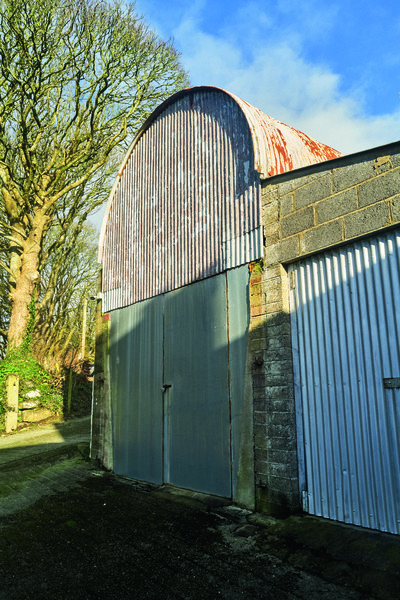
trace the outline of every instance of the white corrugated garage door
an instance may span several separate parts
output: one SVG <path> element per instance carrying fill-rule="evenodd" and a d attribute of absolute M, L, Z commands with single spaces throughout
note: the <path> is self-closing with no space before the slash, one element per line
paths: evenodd
<path fill-rule="evenodd" d="M 300 480 L 305 510 L 312 514 L 400 535 L 400 231 L 392 231 L 385 235 L 365 240 L 305 260 L 290 268 L 292 335 L 297 413 Z"/>

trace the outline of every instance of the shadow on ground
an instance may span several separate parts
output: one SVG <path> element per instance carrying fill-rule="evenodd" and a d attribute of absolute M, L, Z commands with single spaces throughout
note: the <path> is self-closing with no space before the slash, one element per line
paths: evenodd
<path fill-rule="evenodd" d="M 53 423 L 41 426 L 38 431 L 27 431 L 0 438 L 0 600 L 95 600 L 126 600 L 131 599 L 196 600 L 224 598 L 231 600 L 314 600 L 398 600 L 400 596 L 400 537 L 343 525 L 307 516 L 299 516 L 278 520 L 230 506 L 227 500 L 172 488 L 154 486 L 120 477 L 100 470 L 89 461 L 90 418 L 86 417 L 65 423 Z"/>
<path fill-rule="evenodd" d="M 28 429 L 18 430 L 11 434 L 0 436 L 0 470 L 17 461 L 26 460 L 30 460 L 34 455 L 48 454 L 48 458 L 51 459 L 51 454 L 64 447 L 74 445 L 82 441 L 89 441 L 90 433 L 90 416 L 87 416 L 65 422 L 57 422 L 53 419 L 48 422 L 43 422 L 35 425 Z"/>
<path fill-rule="evenodd" d="M 273 535 L 279 540 L 277 525 L 280 521 L 259 522 L 257 517 L 210 499 L 208 503 L 175 494 L 170 490 L 130 481 L 96 470 L 75 450 L 75 454 L 69 454 L 62 465 L 60 461 L 55 465 L 37 465 L 41 477 L 51 477 L 51 469 L 59 469 L 57 483 L 65 481 L 68 474 L 78 469 L 82 476 L 76 486 L 59 492 L 56 488 L 29 507 L 6 517 L 0 517 L 0 600 L 20 600 L 36 598 L 43 600 L 117 600 L 133 599 L 198 600 L 223 598 L 229 600 L 288 599 L 362 600 L 368 598 L 397 598 L 398 595 L 370 596 L 365 589 L 348 578 L 339 585 L 307 572 L 307 564 L 287 564 L 285 556 L 272 551 Z M 309 556 L 308 547 L 304 546 L 305 557 Z"/>

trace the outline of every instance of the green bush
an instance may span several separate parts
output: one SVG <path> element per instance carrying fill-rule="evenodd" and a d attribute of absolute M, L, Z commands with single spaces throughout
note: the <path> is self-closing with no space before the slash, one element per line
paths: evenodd
<path fill-rule="evenodd" d="M 29 391 L 39 390 L 40 394 L 37 399 L 41 407 L 49 409 L 55 414 L 61 412 L 63 402 L 61 384 L 54 376 L 48 373 L 33 357 L 27 348 L 21 348 L 10 351 L 6 357 L 0 364 L 0 429 L 4 429 L 5 416 L 6 410 L 6 383 L 8 376 L 12 374 L 19 375 L 20 382 L 19 389 L 19 399 L 27 400 L 26 395 Z"/>

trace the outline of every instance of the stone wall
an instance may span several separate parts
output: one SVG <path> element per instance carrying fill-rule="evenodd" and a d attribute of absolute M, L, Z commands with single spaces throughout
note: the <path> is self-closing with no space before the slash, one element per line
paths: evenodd
<path fill-rule="evenodd" d="M 253 270 L 251 282 L 251 346 L 254 358 L 253 377 L 256 503 L 257 509 L 279 515 L 292 512 L 299 508 L 297 453 L 290 324 L 288 280 L 286 266 L 297 259 L 396 225 L 400 222 L 400 142 L 352 155 L 263 180 L 262 187 L 262 207 L 265 242 L 263 269 Z"/>

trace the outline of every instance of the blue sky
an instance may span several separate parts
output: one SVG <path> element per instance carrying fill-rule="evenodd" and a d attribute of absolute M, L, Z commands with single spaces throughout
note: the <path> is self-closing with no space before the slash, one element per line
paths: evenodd
<path fill-rule="evenodd" d="M 233 0 L 136 0 L 136 10 L 145 17 L 148 25 L 164 38 L 173 38 L 193 85 L 213 85 L 228 90 L 261 109 L 265 113 L 302 131 L 346 154 L 400 140 L 400 0 L 330 0 L 263 0 L 258 2 Z M 92 220 L 98 225 L 101 221 L 102 209 Z"/>
<path fill-rule="evenodd" d="M 278 0 L 261 2 L 230 0 L 195 0 L 188 2 L 173 0 L 137 0 L 136 7 L 153 29 L 164 38 L 173 38 L 191 78 L 191 85 L 213 85 L 229 90 L 277 119 L 297 128 L 345 153 L 354 152 L 400 139 L 400 0 L 389 0 L 379 3 L 374 0 Z"/>

